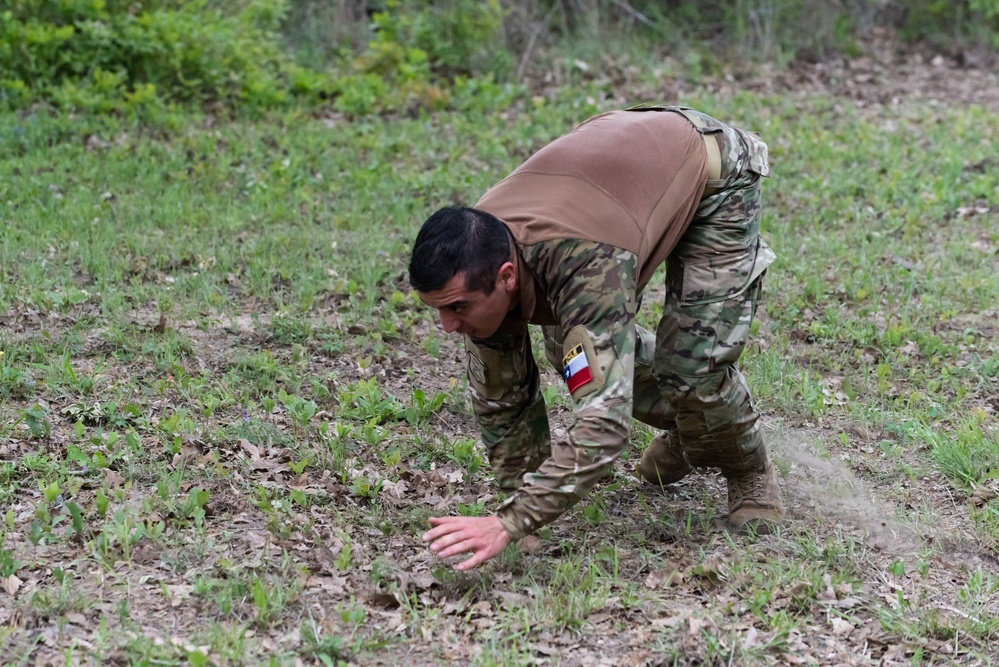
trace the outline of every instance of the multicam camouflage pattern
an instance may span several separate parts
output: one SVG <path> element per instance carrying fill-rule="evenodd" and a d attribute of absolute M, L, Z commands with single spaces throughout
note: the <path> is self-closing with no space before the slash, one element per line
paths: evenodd
<path fill-rule="evenodd" d="M 522 322 L 509 322 L 487 340 L 474 340 L 466 336 L 465 345 L 468 355 L 468 377 L 474 413 L 480 428 L 495 479 L 502 490 L 514 490 L 522 485 L 524 472 L 536 470 L 551 454 L 549 426 L 544 400 L 539 387 L 539 372 L 533 357 L 527 325 Z"/>
<path fill-rule="evenodd" d="M 521 257 L 532 267 L 544 293 L 558 295 L 551 307 L 562 324 L 558 329 L 545 327 L 546 353 L 555 367 L 561 371 L 562 333 L 583 325 L 589 333 L 594 355 L 589 364 L 599 367 L 603 376 L 602 386 L 577 391 L 573 400 L 575 417 L 568 439 L 550 444 L 547 416 L 538 386 L 538 374 L 530 350 L 526 323 L 509 323 L 488 340 L 465 339 L 471 364 L 493 361 L 484 374 L 485 383 L 469 375 L 473 406 L 499 487 L 519 490 L 499 509 L 499 517 L 510 534 L 516 539 L 550 522 L 581 499 L 606 472 L 627 443 L 630 426 L 634 359 L 637 259 L 634 254 L 611 246 L 568 238 L 521 247 Z M 558 349 L 551 347 L 555 333 L 559 336 Z"/>
<path fill-rule="evenodd" d="M 546 357 L 560 372 L 566 333 L 583 326 L 591 339 L 604 384 L 573 396 L 574 420 L 567 439 L 551 444 L 547 417 L 525 322 L 509 322 L 489 340 L 466 339 L 474 410 L 500 488 L 517 491 L 497 510 L 500 520 L 514 539 L 539 529 L 576 503 L 610 468 L 627 443 L 632 417 L 677 436 L 691 465 L 720 467 L 728 474 L 751 468 L 765 455 L 758 420 L 746 382 L 734 366 L 745 346 L 762 288 L 762 275 L 775 256 L 759 236 L 761 176 L 769 174 L 764 143 L 702 114 L 684 109 L 683 114 L 718 141 L 722 157 L 722 175 L 709 187 L 687 231 L 668 259 L 664 314 L 654 335 L 636 325 L 638 259 L 631 253 L 608 245 L 575 239 L 556 239 L 518 248 L 544 294 L 550 295 L 558 326 L 544 327 Z"/>
<path fill-rule="evenodd" d="M 676 425 L 686 460 L 694 466 L 719 466 L 726 473 L 737 473 L 758 465 L 764 453 L 758 419 L 746 382 L 735 366 L 746 344 L 757 305 L 762 295 L 762 275 L 776 257 L 760 236 L 761 177 L 769 175 L 766 145 L 756 137 L 697 112 L 684 110 L 684 115 L 698 119 L 702 131 L 718 142 L 722 159 L 719 183 L 708 182 L 708 187 L 717 186 L 718 192 L 702 199 L 692 223 L 668 259 L 664 313 L 658 325 L 652 367 L 662 393 L 676 408 Z"/>

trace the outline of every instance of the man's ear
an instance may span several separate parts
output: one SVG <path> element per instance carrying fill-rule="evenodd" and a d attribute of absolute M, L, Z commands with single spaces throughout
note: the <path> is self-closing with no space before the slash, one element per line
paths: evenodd
<path fill-rule="evenodd" d="M 497 286 L 503 289 L 509 293 L 516 291 L 517 287 L 517 272 L 516 265 L 511 262 L 505 262 L 500 268 L 497 275 Z"/>

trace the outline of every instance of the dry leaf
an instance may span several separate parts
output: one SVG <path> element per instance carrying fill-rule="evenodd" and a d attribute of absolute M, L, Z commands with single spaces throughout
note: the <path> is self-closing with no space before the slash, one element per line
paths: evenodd
<path fill-rule="evenodd" d="M 126 481 L 124 477 L 115 471 L 109 468 L 104 468 L 103 470 L 105 478 L 105 488 L 113 489 L 121 487 Z"/>
<path fill-rule="evenodd" d="M 370 605 L 383 609 L 395 609 L 400 607 L 400 602 L 396 596 L 387 592 L 375 591 L 368 596 L 367 601 Z"/>
<path fill-rule="evenodd" d="M 423 590 L 429 589 L 439 583 L 436 578 L 430 571 L 414 574 L 410 579 L 417 588 Z"/>
<path fill-rule="evenodd" d="M 12 597 L 14 597 L 23 584 L 23 581 L 19 579 L 16 575 L 12 574 L 3 580 L 3 589 Z"/>
<path fill-rule="evenodd" d="M 464 598 L 460 598 L 457 600 L 448 602 L 445 598 L 442 610 L 442 614 L 446 616 L 456 614 L 454 613 L 462 612 L 468 607 L 468 601 Z"/>
<path fill-rule="evenodd" d="M 853 632 L 854 628 L 853 624 L 843 619 L 835 617 L 831 619 L 831 624 L 833 629 L 833 633 L 838 636 L 846 636 Z"/>
<path fill-rule="evenodd" d="M 403 499 L 409 489 L 409 484 L 404 480 L 399 480 L 397 483 L 387 479 L 382 481 L 379 497 L 399 500 Z"/>
<path fill-rule="evenodd" d="M 650 572 L 645 581 L 646 587 L 654 590 L 669 584 L 675 571 L 671 571 L 663 569 Z"/>
<path fill-rule="evenodd" d="M 474 604 L 471 609 L 475 614 L 484 617 L 494 617 L 494 612 L 491 603 L 485 599 Z"/>
<path fill-rule="evenodd" d="M 249 454 L 252 461 L 256 461 L 260 459 L 259 449 L 254 445 L 246 438 L 240 438 L 238 442 L 243 449 Z"/>
<path fill-rule="evenodd" d="M 958 207 L 956 210 L 956 216 L 963 218 L 968 218 L 989 213 L 990 209 L 988 207 L 976 206 L 970 207 Z"/>
<path fill-rule="evenodd" d="M 712 627 L 712 620 L 704 618 L 698 618 L 692 616 L 688 618 L 688 630 L 690 635 L 698 635 L 701 630 Z"/>
<path fill-rule="evenodd" d="M 847 609 L 861 605 L 864 602 L 859 598 L 850 596 L 840 600 L 826 602 L 829 606 L 838 608 Z"/>
<path fill-rule="evenodd" d="M 497 591 L 496 596 L 500 598 L 502 602 L 502 606 L 506 608 L 522 608 L 530 602 L 530 598 L 526 595 L 509 591 Z"/>
<path fill-rule="evenodd" d="M 306 586 L 310 588 L 317 587 L 328 593 L 335 594 L 341 594 L 346 590 L 347 582 L 346 577 L 336 576 L 324 576 L 312 575 L 306 582 Z"/>
<path fill-rule="evenodd" d="M 65 619 L 70 623 L 83 627 L 88 626 L 88 621 L 86 617 L 82 614 L 74 612 L 70 612 L 65 615 Z"/>
<path fill-rule="evenodd" d="M 194 585 L 184 584 L 166 584 L 165 587 L 169 597 L 169 603 L 171 607 L 178 607 L 191 595 L 194 589 Z"/>
<path fill-rule="evenodd" d="M 533 535 L 529 535 L 524 537 L 518 542 L 519 548 L 523 553 L 532 553 L 538 550 L 542 545 L 541 539 Z"/>

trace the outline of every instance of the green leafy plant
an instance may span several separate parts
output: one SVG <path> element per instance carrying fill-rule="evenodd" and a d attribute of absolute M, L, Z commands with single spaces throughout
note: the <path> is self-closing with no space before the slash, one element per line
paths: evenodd
<path fill-rule="evenodd" d="M 36 403 L 33 407 L 22 412 L 22 418 L 29 431 L 32 438 L 49 438 L 51 435 L 51 425 L 46 416 L 48 412 L 48 408 L 38 403 Z"/>
<path fill-rule="evenodd" d="M 0 364 L 0 398 L 12 397 L 23 398 L 30 396 L 32 392 L 36 390 L 37 384 L 33 378 L 24 370 L 16 367 L 4 364 Z"/>
<path fill-rule="evenodd" d="M 371 500 L 376 498 L 383 484 L 383 480 L 379 479 L 373 483 L 366 475 L 358 475 L 351 480 L 350 490 L 351 494 L 360 498 Z"/>
<path fill-rule="evenodd" d="M 448 448 L 447 453 L 448 458 L 464 468 L 467 472 L 469 476 L 473 475 L 483 466 L 483 460 L 480 454 L 476 450 L 476 441 L 471 438 L 461 438 L 455 442 Z"/>
<path fill-rule="evenodd" d="M 401 418 L 414 425 L 422 422 L 435 413 L 445 403 L 447 396 L 439 392 L 429 399 L 422 389 L 417 389 L 413 392 L 412 399 L 412 404 L 402 409 L 398 412 Z"/>
<path fill-rule="evenodd" d="M 157 0 L 139 5 L 120 2 L 106 2 L 41 0 L 28 12 L 27 3 L 16 2 L 0 15 L 0 71 L 7 73 L 2 83 L 8 105 L 16 106 L 41 97 L 67 110 L 128 113 L 152 121 L 166 112 L 170 102 L 218 103 L 259 108 L 284 104 L 290 97 L 315 95 L 325 83 L 322 77 L 293 64 L 281 48 L 277 30 L 287 8 L 283 0 L 250 0 L 237 11 L 227 11 L 205 0 L 182 3 Z"/>
<path fill-rule="evenodd" d="M 12 576 L 26 564 L 17 559 L 12 549 L 8 549 L 5 545 L 7 534 L 7 530 L 0 531 L 0 578 L 6 578 Z"/>
<path fill-rule="evenodd" d="M 999 439 L 984 429 L 981 421 L 973 417 L 964 422 L 954 433 L 923 427 L 919 429 L 921 436 L 929 443 L 931 456 L 938 467 L 953 481 L 966 488 L 970 488 L 989 479 L 999 479 L 999 470 L 995 463 L 999 458 Z"/>
<path fill-rule="evenodd" d="M 290 394 L 280 389 L 278 397 L 279 400 L 288 412 L 293 424 L 298 428 L 303 428 L 307 426 L 318 410 L 317 404 L 312 400 L 306 400 L 300 397 Z"/>
<path fill-rule="evenodd" d="M 339 390 L 337 398 L 341 414 L 346 418 L 368 421 L 378 423 L 397 418 L 401 415 L 406 413 L 406 409 L 399 401 L 389 394 L 384 393 L 378 382 L 377 378 L 372 377 L 366 380 L 359 380 Z"/>

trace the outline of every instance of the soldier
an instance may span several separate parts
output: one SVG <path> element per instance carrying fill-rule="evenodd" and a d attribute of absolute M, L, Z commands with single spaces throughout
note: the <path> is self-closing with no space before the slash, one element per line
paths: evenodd
<path fill-rule="evenodd" d="M 508 544 L 548 524 L 580 500 L 610 469 L 627 444 L 632 417 L 661 430 L 644 453 L 636 470 L 652 484 L 677 483 L 696 466 L 719 467 L 728 483 L 729 522 L 736 528 L 769 527 L 784 513 L 778 476 L 768 457 L 748 387 L 735 365 L 745 346 L 762 288 L 763 273 L 776 257 L 759 234 L 761 179 L 769 174 L 766 145 L 754 136 L 687 107 L 643 106 L 597 115 L 542 149 L 485 194 L 473 208 L 443 207 L 424 223 L 415 242 L 409 267 L 410 282 L 426 305 L 438 309 L 444 331 L 464 334 L 473 408 L 498 486 L 512 493 L 490 517 L 435 517 L 423 539 L 441 557 L 473 552 L 457 569 L 465 571 L 499 554 Z M 547 360 L 564 373 L 575 416 L 566 439 L 552 444 L 527 324 L 542 325 Z M 665 310 L 654 335 L 635 324 L 642 291 L 665 260 L 666 280 Z"/>

